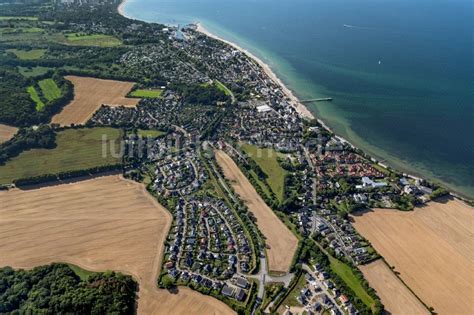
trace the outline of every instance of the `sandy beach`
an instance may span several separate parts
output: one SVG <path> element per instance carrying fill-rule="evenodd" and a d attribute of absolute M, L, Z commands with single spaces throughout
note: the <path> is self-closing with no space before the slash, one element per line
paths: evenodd
<path fill-rule="evenodd" d="M 119 14 L 123 16 L 124 17 L 131 19 L 134 19 L 131 17 L 126 15 L 125 11 L 124 10 L 124 6 L 128 0 L 122 0 L 122 1 L 119 5 L 117 9 Z"/>

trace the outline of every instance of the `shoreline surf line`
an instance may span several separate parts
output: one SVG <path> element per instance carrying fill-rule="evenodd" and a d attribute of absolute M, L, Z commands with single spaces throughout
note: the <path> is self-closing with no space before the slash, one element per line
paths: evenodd
<path fill-rule="evenodd" d="M 196 22 L 194 23 L 189 23 L 196 25 L 197 29 L 195 30 L 202 34 L 225 43 L 238 50 L 259 65 L 269 78 L 279 86 L 282 91 L 289 100 L 289 104 L 305 119 L 316 119 L 321 126 L 333 134 L 338 140 L 347 144 L 353 148 L 362 151 L 364 156 L 376 164 L 386 169 L 392 169 L 402 174 L 407 177 L 428 179 L 429 180 L 438 183 L 448 191 L 450 195 L 468 204 L 473 200 L 462 193 L 458 192 L 453 189 L 448 187 L 435 178 L 415 171 L 415 176 L 412 171 L 403 171 L 396 167 L 391 166 L 390 161 L 383 158 L 377 157 L 373 154 L 369 154 L 340 135 L 336 133 L 323 121 L 312 113 L 305 105 L 301 103 L 299 99 L 291 89 L 289 89 L 270 67 L 270 66 L 252 53 L 235 43 L 220 37 L 212 33 L 203 26 L 201 22 Z M 118 13 L 127 18 L 132 19 L 136 19 L 126 15 L 123 6 L 128 0 L 122 0 L 118 8 Z"/>

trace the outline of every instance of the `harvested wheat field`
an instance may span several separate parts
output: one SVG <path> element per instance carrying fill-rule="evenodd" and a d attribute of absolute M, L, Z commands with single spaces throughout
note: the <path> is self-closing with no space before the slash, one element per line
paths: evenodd
<path fill-rule="evenodd" d="M 0 143 L 6 142 L 7 141 L 12 138 L 14 134 L 18 131 L 18 128 L 9 126 L 8 125 L 0 124 Z"/>
<path fill-rule="evenodd" d="M 427 206 L 408 212 L 384 209 L 375 209 L 353 217 L 355 228 L 366 238 L 370 241 L 375 248 L 400 275 L 403 280 L 425 304 L 434 308 L 435 312 L 441 314 L 474 314 L 474 306 L 471 301 L 474 296 L 474 209 L 455 199 L 441 203 L 430 202 Z"/>
<path fill-rule="evenodd" d="M 431 314 L 426 308 L 392 271 L 383 260 L 380 259 L 365 265 L 358 266 L 364 275 L 365 279 L 369 282 L 370 286 L 376 290 L 386 311 L 393 315 L 420 314 Z"/>
<path fill-rule="evenodd" d="M 172 220 L 171 215 L 145 190 L 144 186 L 115 175 L 94 178 L 74 183 L 59 185 L 24 191 L 18 189 L 0 192 L 0 266 L 8 265 L 17 268 L 28 268 L 53 262 L 64 262 L 71 263 L 92 271 L 114 270 L 133 275 L 139 283 L 139 291 L 138 310 L 139 314 L 163 314 L 171 312 L 175 314 L 228 314 L 233 313 L 226 305 L 217 300 L 186 288 L 179 288 L 178 294 L 172 294 L 165 290 L 159 290 L 156 285 L 156 280 L 161 264 L 163 245 Z"/>
<path fill-rule="evenodd" d="M 125 98 L 135 83 L 129 82 L 117 81 L 75 76 L 66 76 L 65 78 L 73 83 L 74 87 L 74 98 L 71 103 L 64 107 L 63 110 L 52 118 L 52 123 L 56 123 L 65 126 L 73 124 L 82 124 L 92 117 L 93 113 L 103 104 L 111 106 L 122 106 L 131 107 L 136 106 L 140 99 L 134 98 Z"/>
<path fill-rule="evenodd" d="M 216 158 L 218 163 L 223 170 L 225 176 L 231 183 L 234 190 L 246 204 L 257 220 L 257 226 L 266 238 L 266 244 L 270 247 L 267 249 L 269 270 L 275 272 L 280 272 L 285 273 L 289 271 L 298 243 L 298 239 L 280 220 L 268 205 L 264 201 L 257 192 L 252 185 L 232 159 L 224 151 L 216 151 Z"/>

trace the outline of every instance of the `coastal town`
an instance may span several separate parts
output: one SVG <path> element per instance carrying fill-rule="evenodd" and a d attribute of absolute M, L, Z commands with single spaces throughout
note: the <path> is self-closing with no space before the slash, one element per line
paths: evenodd
<path fill-rule="evenodd" d="M 50 124 L 55 132 L 91 130 L 121 130 L 116 140 L 102 137 L 102 154 L 118 155 L 113 164 L 87 169 L 86 174 L 117 171 L 127 179 L 143 184 L 150 195 L 171 214 L 170 226 L 158 255 L 160 266 L 156 266 L 157 279 L 151 280 L 157 287 L 171 292 L 177 288 L 187 287 L 221 301 L 238 314 L 382 314 L 384 307 L 377 293 L 364 278 L 359 268 L 381 259 L 381 254 L 354 227 L 354 215 L 375 208 L 411 210 L 448 193 L 445 189 L 429 181 L 397 171 L 369 156 L 336 134 L 313 116 L 262 63 L 235 46 L 210 36 L 198 24 L 178 27 L 129 20 L 115 13 L 118 4 L 114 1 L 58 1 L 56 19 L 67 19 L 60 27 L 75 33 L 121 37 L 124 45 L 117 48 L 105 48 L 109 54 L 103 64 L 78 66 L 72 62 L 98 56 L 99 47 L 70 49 L 61 73 L 111 80 L 136 82 L 126 96 L 132 98 L 134 92 L 155 93 L 151 96 L 139 96 L 135 107 L 115 101 L 101 101 L 84 122 L 70 125 Z M 5 190 L 24 183 L 39 183 L 48 176 L 40 174 L 29 178 L 17 178 L 5 186 Z M 58 63 L 55 58 L 64 48 L 45 48 L 44 66 Z M 283 250 L 274 244 L 281 242 L 270 232 L 283 236 L 288 233 L 296 245 Z M 95 13 L 91 20 L 71 16 L 71 12 Z M 121 142 L 120 154 L 112 150 L 118 138 Z M 62 180 L 74 177 L 73 169 L 72 174 L 52 176 Z M 101 19 L 101 15 L 113 15 L 116 20 Z M 48 19 L 52 13 L 42 12 L 41 19 Z M 58 25 L 44 24 L 53 32 Z"/>
<path fill-rule="evenodd" d="M 356 210 L 377 206 L 407 208 L 430 199 L 431 189 L 423 185 L 422 181 L 403 176 L 371 159 L 316 121 L 303 117 L 289 96 L 273 81 L 259 64 L 234 47 L 210 38 L 196 31 L 196 26 L 191 25 L 179 30 L 184 35 L 181 39 L 174 35 L 179 29 L 168 28 L 170 47 L 176 47 L 184 60 L 193 60 L 199 67 L 183 62 L 171 72 L 162 71 L 164 58 L 169 58 L 174 52 L 162 46 L 136 49 L 120 58 L 124 65 L 133 69 L 156 69 L 169 82 L 197 83 L 203 85 L 223 85 L 227 100 L 219 100 L 213 104 L 196 106 L 168 87 L 160 99 L 142 100 L 136 108 L 113 108 L 104 106 L 98 110 L 88 124 L 102 126 L 116 125 L 135 128 L 169 130 L 168 135 L 154 139 L 140 170 L 150 179 L 152 190 L 164 198 L 174 198 L 172 211 L 175 219 L 166 243 L 163 277 L 179 285 L 186 285 L 245 303 L 253 291 L 252 272 L 258 271 L 254 260 L 260 255 L 251 245 L 265 242 L 259 236 L 249 239 L 251 227 L 245 226 L 235 211 L 236 205 L 204 195 L 202 189 L 216 172 L 213 158 L 203 162 L 205 146 L 212 157 L 212 147 L 223 150 L 243 168 L 256 166 L 251 157 L 242 149 L 241 144 L 246 143 L 259 148 L 270 148 L 274 154 L 284 154 L 291 169 L 291 176 L 301 180 L 297 185 L 295 203 L 287 207 L 265 197 L 276 209 L 285 213 L 300 235 L 313 238 L 331 255 L 355 265 L 367 263 L 379 257 L 367 241 L 357 233 L 350 223 L 349 214 Z M 336 313 L 355 313 L 356 309 L 331 280 L 329 274 L 318 267 L 316 271 L 304 274 L 309 284 L 298 300 L 309 311 L 317 313 L 332 309 Z M 227 195 L 227 202 L 236 200 L 240 197 L 225 190 L 225 185 L 222 189 Z"/>

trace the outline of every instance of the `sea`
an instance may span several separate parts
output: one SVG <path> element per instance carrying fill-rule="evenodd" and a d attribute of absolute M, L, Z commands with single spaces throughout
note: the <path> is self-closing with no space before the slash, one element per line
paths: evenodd
<path fill-rule="evenodd" d="M 333 102 L 321 102 L 308 105 L 312 112 L 338 134 L 384 163 L 404 172 L 436 181 L 462 196 L 474 199 L 474 53 L 474 5 L 472 0 L 128 0 L 123 7 L 126 16 L 144 21 L 183 26 L 190 23 L 200 22 L 207 30 L 248 50 L 263 60 L 300 99 L 332 97 Z"/>

